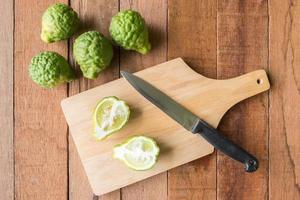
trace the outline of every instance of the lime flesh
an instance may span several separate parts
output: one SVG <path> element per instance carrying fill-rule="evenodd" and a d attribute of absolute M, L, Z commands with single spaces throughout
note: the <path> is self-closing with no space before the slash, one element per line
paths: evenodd
<path fill-rule="evenodd" d="M 135 136 L 128 139 L 124 142 L 114 147 L 114 158 L 116 158 L 122 161 L 129 167 L 135 170 L 146 170 L 152 168 L 156 162 L 159 154 L 159 148 L 156 142 L 151 138 L 144 136 Z"/>
<path fill-rule="evenodd" d="M 114 132 L 118 131 L 119 130 L 125 125 L 129 118 L 130 112 L 129 108 L 125 102 L 121 100 L 120 100 L 116 97 L 105 97 L 98 103 L 94 112 L 93 120 L 94 122 L 94 131 L 93 135 L 99 140 L 103 139 Z"/>

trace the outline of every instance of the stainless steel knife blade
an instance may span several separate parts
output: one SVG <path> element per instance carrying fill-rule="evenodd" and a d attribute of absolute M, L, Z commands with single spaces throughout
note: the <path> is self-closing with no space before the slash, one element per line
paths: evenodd
<path fill-rule="evenodd" d="M 142 95 L 148 100 L 159 108 L 169 116 L 180 124 L 186 129 L 191 132 L 194 132 L 194 130 L 200 119 L 195 115 L 191 112 L 162 92 L 161 91 L 139 77 L 127 72 L 123 71 L 121 71 L 121 75 Z"/>

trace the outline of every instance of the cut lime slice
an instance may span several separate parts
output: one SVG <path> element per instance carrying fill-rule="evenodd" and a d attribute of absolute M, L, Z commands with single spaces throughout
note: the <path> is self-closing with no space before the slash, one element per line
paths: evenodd
<path fill-rule="evenodd" d="M 156 162 L 157 158 L 159 154 L 159 148 L 155 141 L 151 138 L 144 136 L 133 136 L 124 142 L 120 144 L 115 146 L 113 150 L 114 152 L 113 156 L 118 159 L 122 161 L 129 167 L 136 170 L 146 170 L 151 168 Z"/>
<path fill-rule="evenodd" d="M 121 100 L 120 100 L 116 97 L 105 97 L 98 103 L 94 112 L 93 118 L 94 124 L 94 131 L 93 135 L 99 140 L 103 139 L 107 136 L 120 129 L 125 125 L 129 118 L 130 112 L 129 108 L 125 102 Z"/>

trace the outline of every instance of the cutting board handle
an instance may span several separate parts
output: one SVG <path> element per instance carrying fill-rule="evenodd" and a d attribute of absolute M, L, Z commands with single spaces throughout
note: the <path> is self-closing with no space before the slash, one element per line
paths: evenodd
<path fill-rule="evenodd" d="M 215 94 L 218 92 L 216 92 L 213 94 L 224 101 L 215 108 L 215 112 L 218 113 L 218 119 L 216 120 L 207 116 L 202 117 L 208 122 L 215 127 L 217 127 L 219 122 L 224 114 L 233 106 L 241 101 L 250 97 L 268 90 L 270 88 L 270 84 L 265 70 L 258 70 L 251 72 L 234 78 L 221 80 L 215 80 L 211 83 L 213 84 L 212 88 L 218 88 L 220 95 Z"/>
<path fill-rule="evenodd" d="M 265 70 L 258 70 L 251 72 L 225 81 L 224 80 L 224 84 L 228 86 L 228 88 L 231 88 L 230 92 L 235 95 L 232 95 L 232 100 L 234 104 L 249 97 L 253 96 L 269 89 L 270 88 L 270 84 Z"/>

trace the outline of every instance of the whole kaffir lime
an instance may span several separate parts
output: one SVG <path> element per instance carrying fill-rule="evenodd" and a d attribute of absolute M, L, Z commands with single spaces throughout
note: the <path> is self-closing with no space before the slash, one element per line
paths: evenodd
<path fill-rule="evenodd" d="M 29 66 L 29 75 L 32 80 L 39 85 L 45 88 L 51 88 L 56 86 L 62 83 L 69 82 L 76 78 L 74 72 L 64 57 L 55 52 L 46 51 L 40 53 L 33 57 Z"/>
<path fill-rule="evenodd" d="M 126 10 L 120 12 L 112 18 L 109 29 L 111 36 L 116 43 L 125 49 L 130 50 L 134 50 L 142 54 L 146 54 L 151 50 L 151 45 L 149 41 L 148 30 L 145 21 L 139 13 L 135 11 L 131 10 Z"/>
<path fill-rule="evenodd" d="M 113 55 L 113 49 L 111 44 L 109 40 L 105 38 L 102 34 L 96 31 L 91 31 L 81 34 L 75 41 L 73 47 L 73 53 L 76 61 L 80 66 L 81 71 L 83 72 L 83 76 L 90 79 L 95 79 L 110 63 L 112 59 Z"/>
<path fill-rule="evenodd" d="M 67 39 L 68 38 L 72 36 L 78 28 L 79 24 L 79 19 L 77 13 L 70 7 L 64 4 L 60 3 L 56 3 L 49 7 L 44 13 L 42 17 L 42 26 L 41 39 L 45 42 L 49 43 Z"/>

